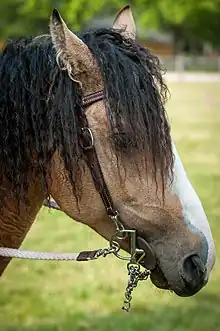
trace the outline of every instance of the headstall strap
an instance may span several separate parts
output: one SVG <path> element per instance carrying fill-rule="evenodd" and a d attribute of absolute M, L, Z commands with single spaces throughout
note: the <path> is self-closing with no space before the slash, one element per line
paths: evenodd
<path fill-rule="evenodd" d="M 81 107 L 77 114 L 81 127 L 81 141 L 85 156 L 86 156 L 86 161 L 89 168 L 90 169 L 94 184 L 101 197 L 104 204 L 107 212 L 109 216 L 117 216 L 118 214 L 115 208 L 109 191 L 104 178 L 98 158 L 94 144 L 94 140 L 92 132 L 89 126 L 87 118 L 84 111 L 84 107 L 87 107 L 95 102 L 100 101 L 98 100 L 103 100 L 104 96 L 103 92 L 101 91 L 96 93 L 88 95 L 82 99 L 82 103 L 83 107 Z"/>

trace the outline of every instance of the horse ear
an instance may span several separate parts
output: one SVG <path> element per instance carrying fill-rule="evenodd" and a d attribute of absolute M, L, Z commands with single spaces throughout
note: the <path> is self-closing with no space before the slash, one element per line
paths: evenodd
<path fill-rule="evenodd" d="M 116 29 L 122 30 L 122 34 L 132 39 L 133 40 L 135 40 L 136 36 L 136 27 L 132 13 L 132 11 L 129 5 L 127 5 L 119 11 L 115 19 L 113 24 L 113 28 Z"/>
<path fill-rule="evenodd" d="M 74 67 L 74 72 L 76 73 L 83 70 L 83 67 L 85 67 L 90 57 L 90 52 L 88 48 L 85 43 L 72 32 L 70 31 L 58 12 L 58 10 L 54 9 L 51 16 L 50 21 L 50 33 L 52 40 L 52 42 L 56 50 L 57 56 L 62 62 L 64 69 L 66 69 L 70 72 L 69 67 L 72 66 Z"/>

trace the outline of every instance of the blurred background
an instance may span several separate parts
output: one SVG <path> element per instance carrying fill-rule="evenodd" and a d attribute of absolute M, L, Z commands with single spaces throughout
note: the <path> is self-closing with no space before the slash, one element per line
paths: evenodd
<path fill-rule="evenodd" d="M 172 129 L 172 134 L 189 177 L 202 202 L 211 226 L 217 249 L 217 261 L 209 283 L 200 293 L 190 298 L 180 298 L 171 293 L 158 290 L 149 282 L 142 282 L 134 292 L 131 313 L 127 314 L 120 309 L 127 280 L 126 264 L 112 257 L 88 263 L 13 261 L 3 275 L 0 288 L 0 331 L 122 331 L 145 331 L 215 331 L 220 330 L 219 308 L 220 304 L 220 227 L 219 223 L 220 213 L 220 0 L 137 0 L 130 2 L 137 25 L 139 41 L 159 57 L 167 71 L 165 78 L 171 93 L 171 97 L 166 106 Z M 48 23 L 52 8 L 57 7 L 70 27 L 75 30 L 93 27 L 111 26 L 116 12 L 129 2 L 118 0 L 0 0 L 0 41 L 2 50 L 8 38 L 48 33 Z M 22 247 L 26 249 L 49 251 L 76 251 L 106 247 L 107 242 L 85 226 L 76 223 L 61 213 L 43 208 Z"/>
<path fill-rule="evenodd" d="M 149 48 L 157 54 L 165 64 L 166 68 L 170 70 L 187 70 L 220 71 L 220 40 L 219 36 L 220 18 L 220 1 L 218 0 L 148 0 L 135 0 L 130 2 L 136 19 L 138 31 L 138 37 L 141 43 Z M 129 1 L 115 0 L 95 0 L 91 1 L 87 0 L 0 0 L 0 38 L 2 47 L 7 37 L 15 37 L 23 35 L 34 35 L 48 32 L 48 21 L 52 8 L 58 8 L 71 27 L 76 30 L 90 26 L 100 27 L 101 26 L 111 26 L 113 17 L 119 8 L 127 4 Z"/>

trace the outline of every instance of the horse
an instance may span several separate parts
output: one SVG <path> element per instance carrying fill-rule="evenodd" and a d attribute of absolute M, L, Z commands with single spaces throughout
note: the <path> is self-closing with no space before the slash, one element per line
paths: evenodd
<path fill-rule="evenodd" d="M 52 197 L 64 212 L 74 220 L 88 226 L 110 242 L 115 232 L 115 226 L 106 204 L 113 205 L 119 216 L 121 224 L 128 229 L 134 229 L 141 240 L 137 246 L 145 252 L 149 246 L 155 257 L 155 263 L 151 270 L 150 279 L 156 287 L 174 292 L 177 296 L 192 296 L 202 289 L 208 281 L 215 262 L 215 248 L 209 224 L 201 202 L 186 173 L 171 135 L 171 129 L 165 107 L 169 92 L 163 78 L 163 69 L 158 58 L 137 42 L 135 21 L 130 6 L 126 6 L 117 13 L 112 28 L 102 28 L 74 33 L 70 30 L 56 9 L 52 11 L 49 27 L 49 34 L 9 41 L 0 57 L 0 241 L 0 247 L 19 248 L 28 232 L 42 206 L 45 199 Z M 90 144 L 94 147 L 103 177 L 102 190 L 109 192 L 104 198 L 100 193 L 95 182 L 94 165 L 89 168 L 85 151 L 90 149 Z M 4 271 L 11 259 L 0 256 L 0 275 Z M 122 238 L 120 246 L 123 250 L 129 252 L 130 246 L 128 238 Z M 144 267 L 148 268 L 148 254 L 140 261 Z M 81 135 L 86 130 L 86 138 Z"/>

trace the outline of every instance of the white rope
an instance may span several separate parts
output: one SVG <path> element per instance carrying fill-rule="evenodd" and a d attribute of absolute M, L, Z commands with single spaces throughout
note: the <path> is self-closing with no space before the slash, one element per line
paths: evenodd
<path fill-rule="evenodd" d="M 31 251 L 21 250 L 10 248 L 0 247 L 0 256 L 4 257 L 17 258 L 23 259 L 40 260 L 62 260 L 60 261 L 67 260 L 76 260 L 79 255 L 79 253 L 63 253 L 43 252 L 37 252 Z"/>

